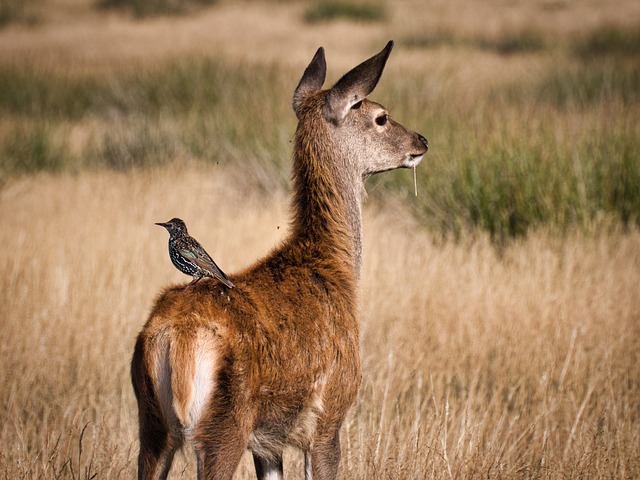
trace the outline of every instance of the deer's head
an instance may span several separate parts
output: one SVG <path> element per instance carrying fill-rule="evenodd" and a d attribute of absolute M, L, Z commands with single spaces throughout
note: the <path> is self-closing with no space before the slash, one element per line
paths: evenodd
<path fill-rule="evenodd" d="M 394 121 L 383 106 L 367 99 L 379 81 L 393 45 L 391 40 L 383 50 L 346 73 L 334 86 L 327 90 L 321 90 L 326 74 L 326 64 L 323 47 L 319 48 L 302 76 L 293 96 L 293 108 L 299 120 L 299 128 L 318 141 L 318 148 L 331 151 L 330 157 L 336 157 L 349 164 L 344 165 L 364 179 L 373 174 L 398 168 L 408 168 L 416 166 L 427 152 L 428 144 L 426 138 Z"/>

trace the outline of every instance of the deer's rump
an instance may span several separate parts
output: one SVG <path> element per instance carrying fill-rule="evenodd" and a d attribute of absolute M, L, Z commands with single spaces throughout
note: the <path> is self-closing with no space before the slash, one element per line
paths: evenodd
<path fill-rule="evenodd" d="M 248 448 L 266 458 L 281 452 L 285 445 L 308 448 L 319 418 L 328 411 L 335 415 L 334 399 L 355 396 L 360 375 L 359 368 L 351 368 L 346 372 L 336 367 L 338 357 L 352 356 L 357 360 L 358 340 L 335 342 L 331 333 L 319 321 L 331 307 L 327 302 L 317 302 L 317 306 L 305 305 L 310 315 L 308 323 L 300 320 L 301 305 L 295 300 L 275 314 L 268 306 L 255 303 L 239 282 L 239 288 L 229 290 L 211 281 L 204 281 L 185 290 L 178 288 L 168 289 L 160 298 L 138 338 L 132 365 L 132 377 L 137 398 L 153 398 L 159 418 L 178 444 L 185 439 L 198 441 L 211 424 L 230 422 L 237 425 L 246 439 Z"/>

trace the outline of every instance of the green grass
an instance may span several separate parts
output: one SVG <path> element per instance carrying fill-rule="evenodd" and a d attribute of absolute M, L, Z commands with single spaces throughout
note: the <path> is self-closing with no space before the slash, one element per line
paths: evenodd
<path fill-rule="evenodd" d="M 621 102 L 630 106 L 637 105 L 640 100 L 640 61 L 630 62 L 613 58 L 597 58 L 560 66 L 547 74 L 541 82 L 537 84 L 532 94 L 534 101 L 539 102 L 551 103 L 559 108 L 574 108 L 585 109 L 608 105 L 614 102 Z M 522 96 L 519 86 L 514 86 L 513 98 L 516 104 Z"/>
<path fill-rule="evenodd" d="M 496 36 L 491 36 L 480 34 L 471 35 L 455 31 L 449 28 L 443 28 L 417 33 L 409 34 L 401 38 L 399 42 L 404 47 L 416 49 L 435 48 L 443 46 L 473 48 L 495 52 L 504 55 L 541 52 L 555 49 L 562 50 L 562 42 L 553 41 L 553 37 L 535 28 L 526 27 L 519 30 L 507 30 Z M 568 48 L 571 54 L 583 60 L 588 61 L 592 60 L 601 61 L 603 57 L 626 57 L 638 59 L 640 55 L 640 26 L 632 27 L 624 27 L 612 25 L 601 25 L 584 34 L 575 36 L 569 39 Z"/>
<path fill-rule="evenodd" d="M 120 124 L 118 128 L 107 131 L 94 152 L 96 164 L 115 170 L 124 171 L 132 168 L 161 166 L 174 158 L 180 152 L 180 140 L 174 129 L 160 122 L 148 122 L 133 116 L 115 120 Z"/>
<path fill-rule="evenodd" d="M 95 79 L 75 79 L 45 71 L 28 68 L 12 69 L 8 67 L 0 68 L 0 114 L 5 115 L 13 115 L 37 118 L 47 117 L 53 119 L 67 118 L 75 120 L 93 110 L 97 109 L 107 87 L 105 82 L 100 82 Z"/>
<path fill-rule="evenodd" d="M 95 5 L 101 9 L 116 9 L 128 11 L 134 16 L 140 18 L 162 15 L 181 14 L 192 10 L 195 8 L 214 4 L 217 0 L 98 0 Z"/>
<path fill-rule="evenodd" d="M 41 171 L 57 172 L 64 169 L 68 154 L 64 140 L 57 136 L 50 123 L 36 121 L 34 122 L 19 122 L 10 129 L 3 140 L 1 152 L 3 165 L 3 170 L 7 173 L 15 172 L 34 173 Z"/>
<path fill-rule="evenodd" d="M 121 169 L 162 165 L 178 156 L 215 162 L 248 161 L 263 163 L 274 172 L 273 163 L 280 164 L 289 158 L 289 138 L 295 125 L 289 99 L 278 93 L 276 85 L 284 83 L 283 73 L 269 67 L 244 68 L 224 66 L 213 60 L 200 58 L 188 58 L 156 68 L 102 78 L 92 77 L 72 77 L 44 70 L 5 70 L 0 73 L 0 114 L 20 120 L 20 127 L 0 129 L 0 150 L 3 154 L 0 167 L 5 174 L 27 173 L 36 170 L 60 170 L 82 168 L 110 168 Z M 70 138 L 58 130 L 67 122 L 89 130 L 89 140 L 78 156 L 71 153 Z M 56 128 L 42 126 L 56 124 Z M 34 156 L 33 151 L 43 152 Z"/>
<path fill-rule="evenodd" d="M 585 58 L 591 58 L 595 56 L 612 55 L 619 55 L 636 57 L 640 56 L 640 24 L 634 28 L 627 28 L 611 25 L 605 25 L 595 29 L 576 41 L 574 47 L 574 51 L 579 55 Z"/>
<path fill-rule="evenodd" d="M 509 32 L 494 40 L 478 40 L 480 46 L 486 49 L 493 50 L 504 55 L 508 55 L 522 53 L 531 53 L 541 51 L 547 49 L 547 43 L 543 35 L 535 29 L 525 29 L 517 31 Z"/>
<path fill-rule="evenodd" d="M 458 237 L 478 229 L 488 232 L 495 242 L 502 244 L 512 238 L 525 235 L 533 228 L 551 227 L 562 233 L 574 226 L 587 229 L 603 217 L 609 217 L 626 226 L 638 222 L 640 209 L 640 145 L 630 132 L 611 132 L 592 139 L 584 137 L 569 145 L 554 139 L 551 128 L 538 132 L 536 141 L 529 144 L 511 138 L 493 139 L 485 148 L 479 149 L 472 145 L 465 151 L 451 155 L 435 154 L 426 168 L 421 168 L 422 188 L 417 202 L 422 214 L 435 230 L 446 236 Z"/>
<path fill-rule="evenodd" d="M 520 30 L 508 31 L 497 37 L 473 36 L 457 33 L 451 30 L 444 29 L 408 35 L 400 39 L 400 44 L 405 47 L 414 49 L 431 48 L 446 46 L 457 48 L 462 47 L 492 51 L 502 55 L 512 55 L 526 53 L 533 53 L 545 50 L 549 48 L 548 42 L 542 33 L 534 29 L 528 28 Z"/>
<path fill-rule="evenodd" d="M 40 0 L 0 0 L 0 28 L 7 25 L 17 23 L 31 25 L 38 24 L 39 18 L 33 8 Z"/>
<path fill-rule="evenodd" d="M 539 228 L 548 228 L 562 234 L 573 228 L 590 231 L 600 223 L 611 221 L 626 226 L 640 223 L 640 123 L 637 118 L 640 107 L 640 64 L 623 59 L 601 61 L 555 62 L 545 74 L 526 83 L 496 87 L 484 98 L 477 98 L 475 103 L 463 104 L 457 101 L 454 91 L 433 99 L 421 78 L 402 78 L 380 86 L 385 96 L 397 102 L 391 113 L 429 138 L 431 151 L 418 169 L 419 197 L 409 201 L 431 229 L 444 237 L 458 238 L 479 230 L 489 233 L 494 242 L 500 244 Z M 410 192 L 411 184 L 409 173 L 399 171 L 376 180 L 374 192 L 392 190 Z"/>
<path fill-rule="evenodd" d="M 315 3 L 307 9 L 304 15 L 304 20 L 309 23 L 329 21 L 340 19 L 344 19 L 357 22 L 372 22 L 385 20 L 387 16 L 387 11 L 384 3 L 338 1 L 326 0 Z"/>
<path fill-rule="evenodd" d="M 193 110 L 208 109 L 218 101 L 226 79 L 224 70 L 214 61 L 196 58 L 183 60 L 166 65 L 159 71 L 152 69 L 143 69 L 138 72 L 128 72 L 104 78 L 70 76 L 45 70 L 34 69 L 0 70 L 0 113 L 76 120 L 90 114 L 105 115 L 113 110 L 124 114 L 141 113 L 147 116 L 154 116 L 164 112 L 176 115 Z"/>

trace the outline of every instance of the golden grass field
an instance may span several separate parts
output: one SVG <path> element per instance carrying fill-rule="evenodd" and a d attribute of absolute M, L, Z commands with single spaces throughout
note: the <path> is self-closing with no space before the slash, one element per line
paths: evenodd
<path fill-rule="evenodd" d="M 513 245 L 498 258 L 494 247 L 482 237 L 460 245 L 438 245 L 396 205 L 370 205 L 365 216 L 365 259 L 362 289 L 362 337 L 364 384 L 344 430 L 343 478 L 522 478 L 634 478 L 640 473 L 638 415 L 640 364 L 639 292 L 640 278 L 640 231 L 556 240 L 541 232 Z M 281 194 L 266 198 L 234 190 L 238 173 L 194 166 L 153 173 L 104 173 L 54 177 L 42 174 L 17 181 L 2 191 L 2 343 L 1 472 L 8 478 L 133 478 L 137 445 L 136 408 L 127 373 L 134 339 L 158 290 L 169 283 L 187 280 L 168 263 L 165 232 L 152 224 L 179 213 L 227 272 L 243 267 L 275 245 L 287 224 L 287 203 Z M 181 478 L 183 458 L 178 458 L 173 478 Z M 292 452 L 289 459 L 300 467 L 300 459 Z"/>
<path fill-rule="evenodd" d="M 640 229 L 604 219 L 590 232 L 570 231 L 562 235 L 541 227 L 499 249 L 480 231 L 452 242 L 433 235 L 408 211 L 413 199 L 411 173 L 406 171 L 406 194 L 373 195 L 365 207 L 365 243 L 361 290 L 363 385 L 342 432 L 341 479 L 504 478 L 640 478 Z M 0 177 L 0 367 L 0 477 L 8 479 L 122 479 L 136 477 L 137 411 L 128 373 L 133 344 L 158 291 L 167 284 L 188 281 L 168 261 L 166 231 L 152 224 L 179 215 L 227 274 L 252 263 L 285 237 L 288 226 L 287 190 L 278 186 L 267 192 L 248 163 L 209 165 L 179 156 L 165 167 L 117 172 L 101 169 Z M 39 64 L 81 74 L 132 69 L 189 53 L 214 54 L 237 63 L 276 63 L 296 73 L 291 79 L 290 90 L 318 45 L 326 46 L 331 78 L 378 50 L 388 37 L 437 27 L 491 37 L 508 28 L 531 25 L 561 39 L 600 23 L 632 24 L 639 20 L 640 3 L 627 0 L 610 3 L 586 0 L 569 7 L 561 1 L 520 2 L 459 0 L 447 2 L 398 1 L 389 23 L 368 25 L 339 22 L 308 27 L 298 21 L 303 3 L 222 2 L 198 14 L 141 21 L 94 11 L 87 0 L 43 0 L 43 23 L 35 27 L 12 25 L 0 30 L 0 65 Z M 440 89 L 459 89 L 461 97 L 480 97 L 489 85 L 530 76 L 550 59 L 541 54 L 509 57 L 437 47 L 426 52 L 396 49 L 389 67 L 397 72 L 418 70 L 450 82 Z M 177 456 L 170 479 L 195 478 L 195 468 L 189 451 Z M 287 451 L 285 459 L 285 478 L 302 478 L 302 461 L 298 452 Z M 81 145 L 94 124 L 90 121 L 71 127 L 71 136 Z M 246 455 L 235 478 L 253 478 L 251 459 Z M 419 168 L 428 176 L 429 154 Z"/>

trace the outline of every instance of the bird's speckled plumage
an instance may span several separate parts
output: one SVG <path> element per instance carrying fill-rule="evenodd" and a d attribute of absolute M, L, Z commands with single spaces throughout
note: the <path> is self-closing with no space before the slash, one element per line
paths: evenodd
<path fill-rule="evenodd" d="M 185 222 L 178 218 L 173 218 L 169 222 L 156 224 L 167 229 L 170 235 L 168 246 L 169 246 L 169 254 L 172 262 L 177 269 L 186 274 L 195 278 L 189 285 L 193 284 L 205 277 L 211 277 L 219 280 L 229 288 L 233 288 L 234 284 L 229 280 L 225 274 L 216 264 L 211 257 L 197 241 L 188 234 Z"/>

